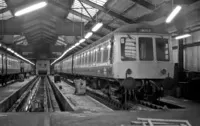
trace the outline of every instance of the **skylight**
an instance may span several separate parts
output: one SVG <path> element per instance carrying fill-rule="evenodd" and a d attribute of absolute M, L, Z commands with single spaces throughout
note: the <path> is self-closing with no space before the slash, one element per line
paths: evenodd
<path fill-rule="evenodd" d="M 0 0 L 0 10 L 8 7 L 7 6 L 7 5 L 4 0 Z"/>
<path fill-rule="evenodd" d="M 98 9 L 94 8 L 93 7 L 82 2 L 83 6 L 81 4 L 78 0 L 75 0 L 73 6 L 72 4 L 72 9 L 76 11 L 89 17 L 91 14 L 92 18 L 98 11 Z M 106 0 L 89 0 L 92 2 L 98 5 L 103 6 L 104 6 L 104 4 L 108 1 Z M 83 8 L 85 7 L 87 10 L 87 11 Z M 87 12 L 88 10 L 89 14 Z"/>
<path fill-rule="evenodd" d="M 5 20 L 9 19 L 13 17 L 11 12 L 9 11 L 7 11 L 1 14 L 0 15 L 0 20 Z"/>
<path fill-rule="evenodd" d="M 109 0 L 88 0 L 90 1 L 97 4 L 101 6 L 105 6 L 103 5 Z"/>
<path fill-rule="evenodd" d="M 85 19 L 75 15 L 71 13 L 69 13 L 67 18 L 72 21 L 77 22 L 82 22 L 86 23 L 89 22 Z"/>

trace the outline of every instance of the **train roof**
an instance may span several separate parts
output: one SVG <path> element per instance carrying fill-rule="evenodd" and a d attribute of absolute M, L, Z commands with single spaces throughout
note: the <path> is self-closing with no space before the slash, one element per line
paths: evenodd
<path fill-rule="evenodd" d="M 152 24 L 146 23 L 141 23 L 137 24 L 131 24 L 125 25 L 119 28 L 112 32 L 115 33 L 144 33 L 140 31 L 137 30 L 140 29 L 147 28 L 152 29 L 151 33 L 164 34 L 168 34 L 167 31 L 164 30 L 162 26 L 150 25 Z"/>
<path fill-rule="evenodd" d="M 148 32 L 143 32 L 139 29 L 147 29 L 152 31 L 150 32 L 147 33 L 151 34 L 157 34 L 161 35 L 161 34 L 165 35 L 170 34 L 165 30 L 164 25 L 160 26 L 158 26 L 152 25 L 146 22 L 147 23 L 131 24 L 125 25 L 117 29 L 109 34 L 105 36 L 88 46 L 84 48 L 77 52 L 75 53 L 79 53 L 92 47 L 93 46 L 97 45 L 107 40 L 113 36 L 114 34 L 123 33 L 139 33 L 148 34 L 146 33 Z"/>

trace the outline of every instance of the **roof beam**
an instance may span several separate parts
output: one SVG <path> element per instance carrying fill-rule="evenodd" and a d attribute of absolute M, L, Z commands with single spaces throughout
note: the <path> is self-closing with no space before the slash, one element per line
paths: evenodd
<path fill-rule="evenodd" d="M 131 23 L 129 24 L 134 23 L 132 20 L 121 15 L 116 13 L 115 12 L 110 10 L 106 8 L 96 4 L 88 0 L 80 0 L 80 1 L 93 7 L 104 12 L 105 13 L 106 13 L 123 21 L 127 23 Z"/>
<path fill-rule="evenodd" d="M 159 7 L 158 6 L 155 10 L 150 13 L 140 17 L 135 20 L 135 22 L 148 21 L 153 21 L 164 16 L 168 16 L 166 15 L 171 11 L 163 8 L 167 6 L 167 5 L 171 6 L 171 0 L 169 1 L 167 1 Z"/>
<path fill-rule="evenodd" d="M 92 19 L 93 19 L 91 15 L 86 8 L 83 3 L 79 0 L 78 1 L 87 13 L 90 17 Z"/>
<path fill-rule="evenodd" d="M 70 10 L 69 12 L 75 15 L 83 18 L 84 19 L 89 20 L 87 21 L 91 21 L 93 20 L 89 17 L 78 12 L 73 10 Z"/>
<path fill-rule="evenodd" d="M 156 6 L 145 0 L 131 0 L 134 2 L 150 10 L 154 10 L 156 7 Z"/>
<path fill-rule="evenodd" d="M 89 21 L 93 21 L 91 18 L 76 11 L 72 10 L 70 10 L 70 14 L 71 13 L 77 16 L 84 18 L 84 19 Z M 104 23 L 103 28 L 107 28 L 105 29 L 112 31 L 116 29 L 114 28 L 109 26 L 105 24 Z"/>

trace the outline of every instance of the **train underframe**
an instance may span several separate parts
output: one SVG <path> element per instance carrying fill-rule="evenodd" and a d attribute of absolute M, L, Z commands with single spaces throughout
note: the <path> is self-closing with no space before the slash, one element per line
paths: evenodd
<path fill-rule="evenodd" d="M 24 73 L 20 73 L 8 74 L 0 75 L 0 84 L 3 86 L 5 86 L 12 81 L 18 80 L 23 81 L 25 80 L 23 79 L 28 77 L 28 73 L 30 76 L 31 72 L 26 72 Z"/>
<path fill-rule="evenodd" d="M 163 79 L 136 79 L 136 80 L 132 78 L 122 79 L 117 79 L 107 78 L 95 77 L 79 75 L 75 75 L 63 73 L 60 73 L 61 76 L 72 80 L 79 79 L 85 80 L 88 86 L 93 89 L 98 90 L 100 90 L 106 94 L 107 94 L 107 96 L 111 98 L 114 97 L 120 101 L 122 103 L 124 103 L 128 101 L 133 101 L 144 100 L 152 102 L 156 101 L 160 98 L 164 96 Z"/>

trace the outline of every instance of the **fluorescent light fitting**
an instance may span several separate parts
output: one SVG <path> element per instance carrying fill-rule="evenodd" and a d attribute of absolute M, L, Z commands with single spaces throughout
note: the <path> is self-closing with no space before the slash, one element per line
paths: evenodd
<path fill-rule="evenodd" d="M 80 44 L 81 43 L 76 43 L 75 46 L 79 46 Z"/>
<path fill-rule="evenodd" d="M 182 8 L 180 5 L 177 5 L 167 18 L 166 21 L 166 23 L 171 23 L 171 22 L 176 16 L 180 11 Z"/>
<path fill-rule="evenodd" d="M 94 25 L 96 26 L 93 26 L 92 31 L 93 32 L 95 32 L 99 30 L 103 25 L 103 23 L 101 22 L 98 23 Z"/>
<path fill-rule="evenodd" d="M 86 39 L 90 38 L 93 34 L 92 32 L 88 32 L 85 36 L 84 38 Z"/>
<path fill-rule="evenodd" d="M 83 39 L 79 40 L 79 42 L 80 44 L 86 41 L 86 39 Z"/>
<path fill-rule="evenodd" d="M 37 3 L 25 8 L 20 10 L 15 13 L 15 16 L 19 16 L 32 12 L 42 8 L 46 6 L 47 4 L 48 3 L 44 1 L 42 2 Z"/>
<path fill-rule="evenodd" d="M 192 36 L 191 35 L 191 34 L 182 34 L 184 35 L 180 35 L 174 38 L 177 40 L 182 39 Z"/>

